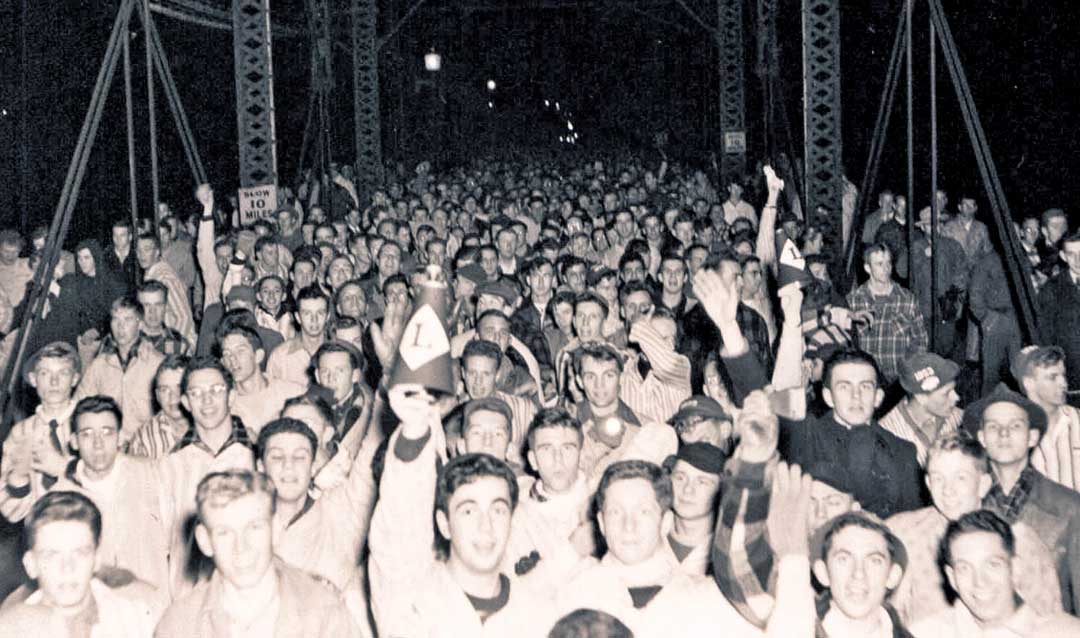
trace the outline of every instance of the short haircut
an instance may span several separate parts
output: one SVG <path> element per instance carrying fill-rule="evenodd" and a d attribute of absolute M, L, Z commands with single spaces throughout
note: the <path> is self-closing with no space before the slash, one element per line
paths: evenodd
<path fill-rule="evenodd" d="M 513 418 L 513 414 L 508 404 L 504 401 L 496 396 L 494 395 L 477 399 L 473 399 L 465 403 L 463 413 L 463 422 L 461 428 L 461 432 L 462 436 L 466 436 L 469 429 L 472 415 L 482 411 L 495 413 L 503 417 L 505 421 L 505 428 L 508 440 L 513 438 L 513 429 L 512 424 Z"/>
<path fill-rule="evenodd" d="M 831 549 L 834 537 L 847 527 L 858 527 L 881 535 L 886 542 L 891 563 L 898 563 L 901 556 L 906 556 L 906 550 L 900 545 L 897 537 L 882 523 L 871 519 L 860 512 L 845 512 L 831 521 L 823 537 L 821 555 L 822 560 L 826 560 Z"/>
<path fill-rule="evenodd" d="M 663 263 L 669 261 L 677 261 L 682 267 L 685 273 L 686 265 L 683 256 L 673 250 L 666 250 L 661 254 L 660 261 L 661 268 L 663 267 Z"/>
<path fill-rule="evenodd" d="M 132 228 L 131 220 L 125 217 L 118 217 L 114 218 L 109 229 L 125 228 L 130 231 Z"/>
<path fill-rule="evenodd" d="M 623 369 L 623 359 L 613 347 L 606 343 L 586 343 L 577 348 L 574 352 L 573 366 L 576 375 L 580 376 L 583 371 L 583 361 L 587 357 L 603 362 L 608 361 L 615 362 L 618 370 L 621 373 Z"/>
<path fill-rule="evenodd" d="M 580 306 L 587 303 L 596 303 L 602 310 L 602 315 L 606 318 L 609 313 L 610 309 L 607 301 L 598 294 L 589 290 L 587 290 L 575 295 L 573 303 L 575 317 L 577 314 Z"/>
<path fill-rule="evenodd" d="M 593 609 L 580 608 L 564 616 L 557 621 L 548 634 L 548 638 L 634 638 L 633 632 L 617 618 L 605 612 Z"/>
<path fill-rule="evenodd" d="M 34 550 L 38 531 L 47 524 L 54 522 L 81 522 L 86 524 L 91 530 L 95 548 L 100 544 L 102 521 L 100 510 L 89 498 L 80 493 L 69 491 L 52 491 L 46 493 L 34 503 L 24 523 L 27 550 Z"/>
<path fill-rule="evenodd" d="M 17 231 L 13 229 L 2 229 L 0 232 L 0 245 L 12 245 L 16 246 L 21 250 L 24 244 L 23 236 Z"/>
<path fill-rule="evenodd" d="M 577 434 L 579 445 L 583 443 L 584 436 L 582 426 L 579 420 L 573 416 L 564 408 L 556 406 L 549 408 L 542 408 L 535 415 L 528 427 L 526 438 L 531 449 L 533 446 L 535 433 L 543 429 L 562 428 L 574 430 Z"/>
<path fill-rule="evenodd" d="M 282 408 L 282 413 L 291 408 L 297 406 L 306 406 L 311 407 L 316 410 L 324 421 L 324 427 L 334 427 L 334 419 L 332 407 L 326 399 L 320 396 L 307 393 L 286 400 Z"/>
<path fill-rule="evenodd" d="M 171 354 L 165 356 L 164 360 L 160 363 L 155 373 L 152 381 L 151 396 L 153 400 L 155 411 L 159 410 L 161 406 L 157 404 L 156 393 L 161 375 L 166 371 L 175 370 L 185 371 L 190 362 L 190 357 L 183 355 Z"/>
<path fill-rule="evenodd" d="M 384 281 L 381 287 L 381 291 L 384 297 L 387 295 L 390 287 L 395 284 L 401 284 L 405 286 L 407 291 L 409 290 L 409 283 L 407 277 L 402 273 L 395 273 L 395 274 L 387 277 Z"/>
<path fill-rule="evenodd" d="M 576 295 L 573 291 L 563 290 L 556 291 L 548 303 L 545 312 L 552 323 L 556 322 L 555 315 L 555 310 L 558 305 L 563 304 L 567 304 L 573 307 L 575 302 Z"/>
<path fill-rule="evenodd" d="M 620 304 L 624 304 L 629 296 L 638 292 L 645 292 L 652 304 L 657 305 L 652 286 L 643 281 L 636 281 L 630 281 L 622 285 L 619 290 L 619 298 Z"/>
<path fill-rule="evenodd" d="M 629 264 L 635 262 L 640 263 L 644 268 L 645 264 L 645 260 L 638 252 L 630 250 L 628 246 L 619 260 L 618 269 L 621 272 Z"/>
<path fill-rule="evenodd" d="M 271 513 L 274 509 L 274 488 L 265 474 L 248 470 L 232 469 L 223 471 L 211 472 L 200 480 L 196 493 L 196 509 L 200 523 L 206 524 L 206 511 L 211 508 L 222 508 L 245 496 L 252 494 L 265 494 L 270 500 Z"/>
<path fill-rule="evenodd" d="M 345 343 L 337 340 L 328 340 L 322 344 L 311 358 L 311 363 L 313 367 L 317 368 L 323 356 L 333 353 L 343 353 L 347 355 L 351 367 L 355 370 L 361 370 L 361 358 L 359 353 L 354 346 Z"/>
<path fill-rule="evenodd" d="M 606 469 L 600 481 L 595 494 L 595 506 L 597 512 L 602 512 L 608 487 L 614 483 L 625 480 L 638 479 L 645 479 L 652 487 L 661 510 L 665 511 L 671 508 L 673 503 L 673 489 L 669 474 L 658 465 L 648 461 L 632 459 L 615 462 Z"/>
<path fill-rule="evenodd" d="M 284 291 L 286 288 L 286 283 L 281 277 L 275 274 L 268 274 L 259 279 L 256 283 L 255 287 L 256 291 L 261 291 L 263 285 L 269 281 L 277 281 Z"/>
<path fill-rule="evenodd" d="M 133 295 L 123 295 L 112 301 L 110 305 L 110 318 L 120 309 L 127 309 L 133 311 L 141 318 L 145 315 L 142 304 Z"/>
<path fill-rule="evenodd" d="M 863 251 L 863 263 L 868 265 L 870 261 L 870 257 L 874 254 L 879 253 L 886 253 L 891 259 L 892 255 L 892 252 L 888 245 L 879 242 L 868 245 Z"/>
<path fill-rule="evenodd" d="M 467 342 L 464 348 L 461 358 L 461 365 L 464 370 L 468 359 L 475 357 L 482 357 L 491 359 L 495 361 L 496 369 L 501 365 L 503 354 L 500 347 L 493 342 L 481 339 L 475 339 Z"/>
<path fill-rule="evenodd" d="M 33 355 L 32 359 L 33 365 L 29 372 L 34 372 L 42 359 L 64 359 L 70 362 L 75 373 L 80 375 L 81 371 L 81 359 L 76 350 L 64 342 L 52 342 L 41 348 Z"/>
<path fill-rule="evenodd" d="M 823 386 L 829 389 L 831 382 L 831 377 L 834 370 L 838 365 L 845 364 L 862 364 L 870 366 L 874 371 L 879 388 L 882 377 L 876 361 L 873 356 L 862 350 L 851 347 L 845 347 L 837 350 L 825 361 L 823 376 Z"/>
<path fill-rule="evenodd" d="M 536 256 L 528 260 L 521 266 L 519 274 L 523 279 L 527 279 L 537 272 L 539 272 L 542 267 L 546 265 L 554 269 L 552 262 L 543 256 Z"/>
<path fill-rule="evenodd" d="M 318 448 L 318 439 L 312 428 L 302 421 L 294 418 L 286 417 L 280 417 L 269 422 L 261 429 L 256 441 L 257 457 L 265 462 L 265 455 L 270 439 L 275 435 L 283 433 L 292 433 L 302 435 L 308 440 L 313 459 Z"/>
<path fill-rule="evenodd" d="M 208 369 L 217 371 L 221 374 L 229 390 L 234 389 L 234 380 L 230 372 L 225 368 L 220 359 L 210 356 L 201 356 L 192 358 L 185 369 L 181 382 L 181 392 L 186 394 L 191 376 L 198 371 Z"/>
<path fill-rule="evenodd" d="M 1051 208 L 1042 212 L 1040 216 L 1040 222 L 1042 226 L 1048 226 L 1050 220 L 1057 218 L 1063 218 L 1067 219 L 1067 216 L 1064 210 L 1060 208 Z"/>
<path fill-rule="evenodd" d="M 948 452 L 957 452 L 972 460 L 979 472 L 989 474 L 991 470 L 990 461 L 985 449 L 977 439 L 961 431 L 954 434 L 946 434 L 938 437 L 929 448 L 927 455 L 927 467 L 934 458 Z"/>
<path fill-rule="evenodd" d="M 296 299 L 296 307 L 298 311 L 302 301 L 309 300 L 322 300 L 326 305 L 327 310 L 329 310 L 330 304 L 329 298 L 327 296 L 318 285 L 312 284 L 301 289 L 298 293 Z"/>
<path fill-rule="evenodd" d="M 985 509 L 980 509 L 966 514 L 955 520 L 950 522 L 940 543 L 940 559 L 946 565 L 953 566 L 951 548 L 953 541 L 958 537 L 964 534 L 982 532 L 996 534 L 1001 540 L 1003 546 L 1009 556 L 1015 556 L 1015 537 L 1009 523 L 995 513 Z"/>
<path fill-rule="evenodd" d="M 265 247 L 276 244 L 276 239 L 270 234 L 264 235 L 257 238 L 254 245 L 254 249 L 256 254 L 260 253 Z M 267 223 L 266 227 L 270 230 L 270 226 Z"/>
<path fill-rule="evenodd" d="M 161 293 L 164 299 L 167 303 L 169 290 L 162 282 L 155 280 L 147 280 L 139 286 L 137 294 L 150 293 Z"/>
<path fill-rule="evenodd" d="M 138 234 L 136 241 L 136 245 L 140 241 L 147 241 L 151 242 L 156 249 L 160 250 L 160 240 L 154 233 L 143 232 Z"/>
<path fill-rule="evenodd" d="M 107 413 L 112 414 L 116 421 L 117 426 L 117 430 L 121 429 L 123 417 L 121 409 L 115 400 L 111 397 L 103 395 L 93 395 L 81 399 L 77 404 L 70 419 L 70 426 L 73 433 L 78 433 L 78 421 L 81 416 L 85 414 L 98 414 Z"/>
<path fill-rule="evenodd" d="M 250 345 L 253 351 L 264 350 L 264 346 L 261 336 L 253 329 L 245 325 L 233 324 L 221 332 L 220 337 L 220 342 L 224 342 L 225 338 L 235 335 L 243 337 Z"/>
<path fill-rule="evenodd" d="M 435 498 L 435 510 L 448 515 L 449 502 L 459 487 L 473 483 L 482 478 L 491 477 L 505 481 L 509 491 L 511 511 L 516 508 L 518 500 L 518 485 L 514 473 L 506 463 L 488 454 L 476 453 L 468 453 L 454 458 L 444 465 L 438 475 Z"/>
<path fill-rule="evenodd" d="M 475 324 L 478 332 L 480 324 L 486 320 L 492 318 L 496 318 L 504 320 L 509 324 L 510 318 L 501 310 L 497 308 L 489 308 L 480 314 L 477 318 Z"/>

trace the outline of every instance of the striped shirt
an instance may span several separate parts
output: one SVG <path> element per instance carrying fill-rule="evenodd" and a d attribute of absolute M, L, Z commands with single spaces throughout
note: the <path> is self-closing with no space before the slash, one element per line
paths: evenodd
<path fill-rule="evenodd" d="M 677 412 L 682 401 L 691 396 L 691 368 L 689 358 L 675 351 L 648 322 L 636 322 L 631 329 L 629 340 L 638 344 L 650 364 L 650 370 L 643 376 L 640 371 L 636 358 L 631 358 L 625 362 L 621 376 L 619 397 L 643 420 L 664 424 Z"/>
<path fill-rule="evenodd" d="M 927 433 L 936 431 L 935 438 L 956 433 L 963 415 L 963 410 L 955 406 L 947 418 L 931 417 L 921 423 L 917 423 L 908 406 L 909 399 L 905 399 L 879 420 L 879 424 L 885 429 L 900 438 L 908 441 L 915 445 L 917 460 L 920 466 L 925 468 L 927 460 L 928 451 L 934 441 Z"/>
<path fill-rule="evenodd" d="M 140 428 L 133 436 L 129 444 L 128 454 L 132 456 L 139 456 L 154 459 L 161 458 L 175 448 L 180 438 L 190 427 L 186 420 L 174 420 L 163 412 L 158 412 L 148 424 Z"/>

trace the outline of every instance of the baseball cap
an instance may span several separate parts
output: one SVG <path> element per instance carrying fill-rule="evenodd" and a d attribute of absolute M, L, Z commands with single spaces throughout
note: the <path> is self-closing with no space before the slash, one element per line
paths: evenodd
<path fill-rule="evenodd" d="M 902 360 L 899 367 L 899 379 L 902 387 L 909 394 L 918 394 L 932 392 L 955 380 L 960 372 L 960 367 L 954 362 L 931 352 L 921 352 L 912 355 Z"/>
<path fill-rule="evenodd" d="M 587 282 L 590 287 L 598 285 L 605 277 L 616 276 L 618 272 L 602 264 L 597 264 L 592 266 L 587 275 Z"/>
<path fill-rule="evenodd" d="M 886 540 L 887 545 L 892 549 L 894 563 L 900 565 L 902 569 L 906 570 L 908 563 L 908 555 L 904 543 L 874 514 L 864 511 L 850 511 L 839 515 L 827 522 L 813 534 L 810 543 L 811 561 L 820 560 L 825 560 L 824 551 L 825 540 L 842 529 L 854 525 L 865 528 L 868 526 L 882 533 Z"/>
<path fill-rule="evenodd" d="M 703 472 L 722 476 L 726 456 L 722 450 L 712 444 L 704 442 L 695 442 L 680 445 L 676 454 L 668 456 L 663 465 L 670 471 L 676 462 L 681 460 Z"/>
<path fill-rule="evenodd" d="M 704 418 L 731 421 L 732 417 L 726 413 L 722 406 L 716 400 L 704 395 L 694 395 L 681 403 L 678 411 L 668 421 L 669 424 L 674 424 L 693 416 L 699 416 Z"/>
<path fill-rule="evenodd" d="M 480 284 L 487 281 L 487 275 L 481 266 L 475 263 L 467 263 L 456 270 L 456 277 L 468 280 L 476 284 Z"/>

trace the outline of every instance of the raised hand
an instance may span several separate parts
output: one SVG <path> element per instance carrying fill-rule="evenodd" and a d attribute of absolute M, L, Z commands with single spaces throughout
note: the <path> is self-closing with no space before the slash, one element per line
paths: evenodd
<path fill-rule="evenodd" d="M 809 552 L 809 541 L 808 519 L 811 484 L 812 480 L 809 474 L 804 474 L 799 466 L 780 462 L 775 469 L 772 481 L 768 516 L 766 526 L 770 544 L 777 555 L 807 556 Z"/>
<path fill-rule="evenodd" d="M 801 322 L 801 309 L 804 297 L 800 283 L 796 281 L 783 286 L 777 293 L 780 303 L 785 323 L 798 326 Z"/>
<path fill-rule="evenodd" d="M 779 178 L 774 169 L 769 165 L 765 165 L 762 170 L 766 178 L 767 187 L 770 192 L 779 192 L 783 190 L 785 185 L 783 180 Z"/>
<path fill-rule="evenodd" d="M 708 315 L 718 326 L 729 325 L 735 322 L 739 301 L 739 297 L 734 280 L 730 282 L 725 282 L 723 277 L 717 272 L 702 268 L 693 278 L 693 291 Z"/>
<path fill-rule="evenodd" d="M 735 454 L 737 458 L 748 463 L 761 463 L 767 461 L 776 449 L 779 433 L 779 421 L 772 408 L 769 394 L 762 390 L 757 390 L 748 395 L 744 401 L 741 411 L 735 421 L 735 434 L 739 441 Z"/>
<path fill-rule="evenodd" d="M 204 210 L 212 209 L 214 204 L 214 194 L 210 184 L 204 183 L 197 186 L 195 194 L 197 201 L 202 205 Z"/>

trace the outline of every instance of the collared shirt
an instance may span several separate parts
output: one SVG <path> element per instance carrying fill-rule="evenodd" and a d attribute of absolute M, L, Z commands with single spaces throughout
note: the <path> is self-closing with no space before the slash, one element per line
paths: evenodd
<path fill-rule="evenodd" d="M 193 424 L 174 447 L 172 453 L 191 445 L 195 446 L 215 457 L 233 444 L 239 444 L 253 450 L 255 445 L 251 440 L 247 429 L 240 418 L 233 416 L 231 420 L 229 436 L 217 451 L 211 449 L 201 438 L 198 433 L 197 427 Z"/>
<path fill-rule="evenodd" d="M 306 388 L 309 384 L 309 378 L 307 373 L 312 354 L 304 347 L 301 333 L 297 333 L 293 338 L 286 341 L 273 350 L 269 357 L 266 370 L 269 377 L 293 382 Z"/>
<path fill-rule="evenodd" d="M 1032 453 L 1031 462 L 1033 466 L 1049 479 L 1073 490 L 1080 488 L 1080 411 L 1069 405 L 1059 407 L 1058 417 L 1050 422 L 1046 432 Z"/>
<path fill-rule="evenodd" d="M 163 412 L 158 412 L 149 423 L 138 430 L 132 438 L 129 446 L 128 453 L 133 456 L 141 456 L 153 459 L 160 458 L 176 447 L 177 443 L 182 435 L 187 432 L 190 426 L 186 419 L 174 420 Z"/>
<path fill-rule="evenodd" d="M 875 357 L 887 382 L 898 379 L 900 362 L 910 354 L 927 350 L 928 338 L 924 319 L 915 296 L 909 291 L 894 283 L 891 290 L 885 295 L 879 295 L 872 292 L 867 282 L 848 294 L 847 300 L 851 311 L 869 310 L 874 313 L 872 321 L 867 325 L 860 325 L 857 330 L 860 347 Z"/>
<path fill-rule="evenodd" d="M 164 325 L 160 334 L 154 335 L 147 335 L 145 332 L 140 334 L 142 339 L 152 344 L 157 351 L 165 355 L 191 355 L 191 347 L 179 332 L 174 329 Z"/>
<path fill-rule="evenodd" d="M 1020 515 L 1032 492 L 1037 471 L 1032 465 L 1028 464 L 1021 473 L 1016 483 L 1008 495 L 1005 494 L 996 476 L 993 477 L 993 485 L 984 498 L 983 503 L 984 507 L 996 512 L 1012 525 L 1019 519 Z"/>
<path fill-rule="evenodd" d="M 962 419 L 963 410 L 955 406 L 948 417 L 943 418 L 932 416 L 920 423 L 916 421 L 909 407 L 909 399 L 905 399 L 878 421 L 881 426 L 898 437 L 909 441 L 915 445 L 918 462 L 922 468 L 926 466 L 928 449 L 932 445 L 935 438 L 956 432 Z M 936 436 L 929 436 L 929 432 L 936 432 Z"/>
<path fill-rule="evenodd" d="M 1046 616 L 1040 615 L 1026 604 L 1021 604 L 1005 622 L 991 627 L 982 627 L 973 615 L 961 601 L 957 601 L 952 607 L 912 625 L 909 631 L 917 638 L 1044 638 L 1048 636 L 1075 636 L 1080 628 L 1080 620 L 1064 614 L 1057 614 Z"/>

